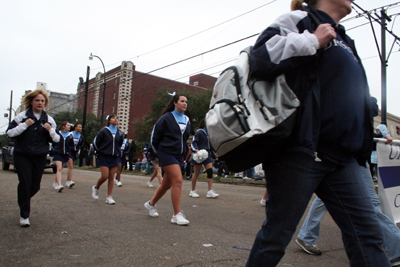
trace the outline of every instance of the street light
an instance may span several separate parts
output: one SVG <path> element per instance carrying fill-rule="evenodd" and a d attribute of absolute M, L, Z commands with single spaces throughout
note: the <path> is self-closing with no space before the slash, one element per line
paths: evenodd
<path fill-rule="evenodd" d="M 98 58 L 101 62 L 103 67 L 104 73 L 103 91 L 102 101 L 101 118 L 101 126 L 103 126 L 104 110 L 105 95 L 106 85 L 106 73 L 104 64 L 100 57 L 96 56 L 91 53 L 89 57 L 89 60 L 93 60 L 93 56 L 94 57 Z"/>

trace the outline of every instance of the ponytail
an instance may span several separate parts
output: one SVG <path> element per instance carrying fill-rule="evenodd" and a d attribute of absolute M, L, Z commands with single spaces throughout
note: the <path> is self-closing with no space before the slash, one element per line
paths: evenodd
<path fill-rule="evenodd" d="M 317 5 L 319 0 L 292 0 L 291 5 L 291 9 L 292 11 L 297 10 L 302 10 L 304 6 L 303 7 L 303 3 L 305 3 L 309 6 L 316 8 Z"/>
<path fill-rule="evenodd" d="M 175 103 L 177 103 L 179 100 L 180 96 L 182 96 L 186 97 L 186 95 L 182 94 L 175 94 L 168 104 L 164 110 L 161 115 L 164 115 L 165 113 L 173 111 L 175 108 L 174 102 Z"/>

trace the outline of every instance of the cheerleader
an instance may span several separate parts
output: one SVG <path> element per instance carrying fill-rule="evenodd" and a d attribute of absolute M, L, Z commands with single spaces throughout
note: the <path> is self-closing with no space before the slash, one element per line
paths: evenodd
<path fill-rule="evenodd" d="M 189 118 L 183 114 L 187 108 L 187 96 L 180 94 L 175 94 L 169 103 L 159 119 L 154 126 L 151 138 L 151 144 L 156 153 L 158 154 L 159 164 L 164 169 L 164 176 L 161 184 L 157 189 L 152 199 L 144 204 L 151 217 L 158 217 L 159 215 L 155 207 L 156 204 L 171 187 L 171 196 L 174 213 L 170 222 L 180 225 L 187 225 L 189 222 L 182 213 L 180 205 L 182 186 L 182 177 L 181 166 L 184 160 L 186 142 L 190 133 L 190 125 Z"/>
<path fill-rule="evenodd" d="M 117 128 L 118 120 L 117 115 L 110 115 L 106 117 L 108 121 L 108 126 L 101 129 L 95 138 L 93 144 L 98 154 L 98 163 L 100 167 L 101 172 L 101 176 L 98 180 L 96 185 L 93 186 L 92 191 L 92 196 L 95 200 L 99 198 L 99 190 L 101 185 L 108 179 L 108 195 L 106 198 L 106 203 L 111 205 L 116 203 L 112 197 L 112 194 L 114 182 L 114 178 L 118 165 L 118 159 L 121 155 L 121 148 L 123 141 L 123 135 L 122 131 Z"/>
<path fill-rule="evenodd" d="M 192 179 L 192 189 L 189 194 L 190 197 L 197 198 L 200 196 L 196 192 L 196 185 L 197 181 L 202 165 L 204 165 L 207 173 L 208 191 L 206 195 L 207 198 L 217 198 L 219 195 L 212 188 L 213 174 L 212 169 L 212 162 L 210 154 L 214 155 L 214 153 L 211 149 L 208 136 L 205 127 L 204 119 L 199 122 L 199 128 L 195 134 L 192 141 L 191 146 L 192 151 L 196 153 L 193 157 L 195 159 L 200 150 L 207 151 L 208 153 L 207 158 L 199 162 L 193 159 L 194 169 L 194 173 Z"/>
<path fill-rule="evenodd" d="M 130 148 L 128 140 L 126 138 L 127 136 L 125 132 L 122 146 L 121 147 L 121 155 L 118 159 L 118 166 L 117 171 L 116 178 L 114 178 L 114 184 L 121 188 L 122 185 L 121 178 L 121 174 L 123 169 L 127 162 L 126 160 L 126 156 L 129 155 Z"/>
<path fill-rule="evenodd" d="M 62 175 L 62 171 L 65 165 L 68 161 L 74 145 L 73 136 L 70 130 L 70 122 L 64 121 L 59 125 L 57 133 L 60 137 L 60 141 L 53 146 L 54 155 L 54 159 L 56 166 L 57 170 L 55 180 L 53 184 L 54 189 L 61 193 L 64 187 L 62 185 L 61 181 Z"/>
<path fill-rule="evenodd" d="M 79 124 L 75 124 L 74 131 L 72 131 L 73 141 L 74 141 L 74 145 L 71 152 L 69 156 L 68 165 L 68 172 L 67 181 L 65 185 L 66 187 L 71 188 L 76 184 L 72 180 L 72 178 L 73 168 L 79 155 L 79 150 L 83 147 L 84 143 L 84 137 L 81 133 L 82 129 L 82 125 L 78 123 Z"/>

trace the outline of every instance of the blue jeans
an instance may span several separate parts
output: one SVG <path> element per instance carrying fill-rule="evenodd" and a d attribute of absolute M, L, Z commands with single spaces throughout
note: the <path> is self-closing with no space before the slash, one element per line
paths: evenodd
<path fill-rule="evenodd" d="M 284 255 L 285 251 L 308 204 L 314 192 L 320 197 L 325 204 L 332 217 L 341 230 L 344 246 L 351 266 L 369 266 L 390 267 L 391 265 L 382 247 L 383 237 L 381 228 L 366 186 L 362 179 L 359 166 L 355 159 L 350 159 L 347 166 L 338 166 L 332 163 L 323 161 L 319 162 L 301 153 L 286 153 L 277 159 L 276 163 L 272 164 L 266 170 L 267 185 L 269 200 L 266 204 L 266 219 L 257 235 L 246 266 L 276 266 Z"/>
<path fill-rule="evenodd" d="M 327 210 L 322 200 L 318 197 L 316 197 L 310 208 L 310 209 L 304 222 L 297 237 L 298 238 L 312 245 L 316 245 L 316 239 L 320 236 L 320 231 L 321 221 L 324 215 L 326 214 Z"/>
<path fill-rule="evenodd" d="M 363 179 L 367 187 L 368 191 L 373 203 L 375 212 L 378 216 L 378 220 L 383 230 L 383 247 L 387 254 L 389 259 L 392 260 L 400 257 L 400 230 L 388 216 L 381 212 L 379 197 L 377 196 L 369 169 L 364 167 L 360 167 Z M 321 199 L 317 197 L 314 201 L 299 233 L 298 238 L 308 243 L 315 245 L 320 232 L 320 227 L 321 221 L 327 210 Z"/>
<path fill-rule="evenodd" d="M 250 178 L 254 178 L 254 172 L 255 174 L 254 167 L 251 168 L 246 170 L 245 172 L 247 177 Z"/>

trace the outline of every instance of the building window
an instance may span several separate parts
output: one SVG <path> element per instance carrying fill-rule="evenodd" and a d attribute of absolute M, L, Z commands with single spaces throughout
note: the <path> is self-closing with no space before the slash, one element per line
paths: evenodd
<path fill-rule="evenodd" d="M 198 84 L 197 80 L 196 82 L 193 83 L 194 86 L 197 86 Z"/>
<path fill-rule="evenodd" d="M 114 100 L 116 97 L 116 92 L 114 92 L 113 97 Z"/>
<path fill-rule="evenodd" d="M 92 100 L 90 100 L 89 106 L 92 106 Z"/>
<path fill-rule="evenodd" d="M 115 106 L 113 106 L 112 111 L 113 114 L 115 111 Z"/>

